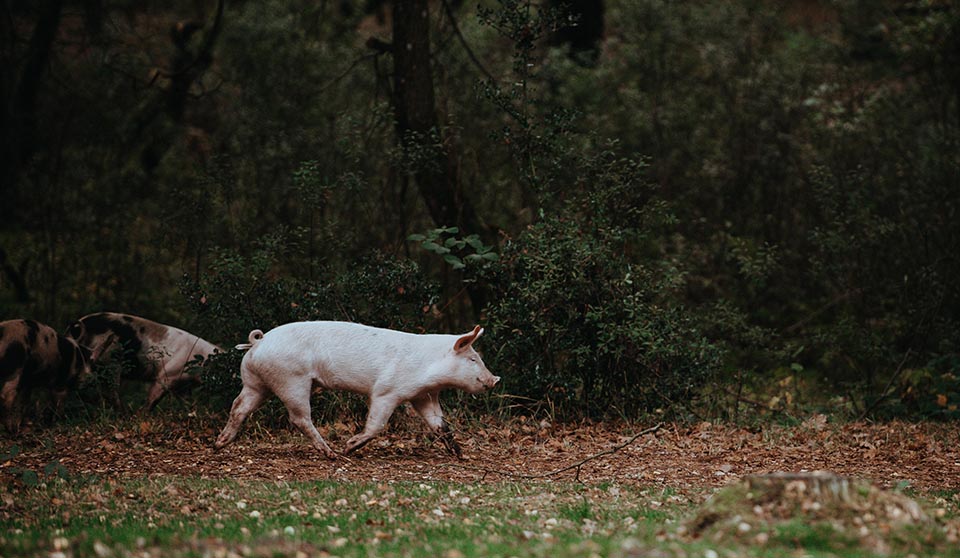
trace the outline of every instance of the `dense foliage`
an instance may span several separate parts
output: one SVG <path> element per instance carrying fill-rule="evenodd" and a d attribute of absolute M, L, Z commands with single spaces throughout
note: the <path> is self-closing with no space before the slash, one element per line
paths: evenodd
<path fill-rule="evenodd" d="M 894 413 L 955 418 L 960 388 L 960 291 L 960 7 L 953 0 L 802 0 L 620 1 L 597 2 L 604 22 L 593 42 L 568 42 L 568 32 L 598 15 L 566 12 L 564 3 L 509 0 L 429 2 L 426 27 L 412 14 L 392 18 L 390 2 L 218 1 L 202 2 L 8 2 L 3 9 L 3 120 L 0 318 L 34 317 L 59 328 L 86 312 L 117 309 L 181 326 L 226 346 L 245 341 L 248 331 L 300 319 L 343 319 L 415 331 L 466 331 L 477 320 L 489 330 L 481 345 L 489 368 L 503 375 L 508 400 L 566 418 L 624 416 L 656 410 L 736 416 L 744 404 L 793 413 L 800 404 L 837 405 L 855 415 Z M 228 355 L 211 373 L 206 390 L 232 398 L 238 355 Z M 399 56 L 392 36 L 402 31 L 416 47 Z"/>

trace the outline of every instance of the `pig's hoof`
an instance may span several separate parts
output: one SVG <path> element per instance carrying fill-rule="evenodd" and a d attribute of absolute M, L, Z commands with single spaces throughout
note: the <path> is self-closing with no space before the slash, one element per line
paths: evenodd
<path fill-rule="evenodd" d="M 355 436 L 348 440 L 346 446 L 345 454 L 349 454 L 364 446 L 368 442 L 370 441 L 370 437 L 365 439 L 359 436 Z"/>
<path fill-rule="evenodd" d="M 457 457 L 457 458 L 462 460 L 462 451 L 460 446 L 452 436 L 449 432 L 448 432 L 443 435 L 441 439 L 447 451 Z"/>

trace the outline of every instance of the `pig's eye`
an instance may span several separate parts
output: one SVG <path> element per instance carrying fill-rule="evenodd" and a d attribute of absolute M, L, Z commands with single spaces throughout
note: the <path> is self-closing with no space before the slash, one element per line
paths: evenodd
<path fill-rule="evenodd" d="M 477 361 L 475 357 L 471 357 L 468 359 L 472 362 L 476 362 Z"/>

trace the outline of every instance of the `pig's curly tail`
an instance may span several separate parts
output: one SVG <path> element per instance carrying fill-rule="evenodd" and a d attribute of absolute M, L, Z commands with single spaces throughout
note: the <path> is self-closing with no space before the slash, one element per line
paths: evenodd
<path fill-rule="evenodd" d="M 239 344 L 234 347 L 238 350 L 247 350 L 254 346 L 256 343 L 264 337 L 264 333 L 258 329 L 254 329 L 248 336 L 248 343 Z"/>

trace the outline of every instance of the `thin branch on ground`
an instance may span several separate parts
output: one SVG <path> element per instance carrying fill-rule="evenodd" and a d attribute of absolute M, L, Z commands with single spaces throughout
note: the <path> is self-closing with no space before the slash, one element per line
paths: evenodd
<path fill-rule="evenodd" d="M 580 482 L 580 473 L 583 465 L 598 458 L 613 454 L 625 448 L 642 436 L 656 432 L 662 427 L 662 422 L 639 432 L 623 443 L 601 452 L 591 455 L 575 463 L 541 474 L 530 474 L 518 473 L 497 469 L 492 469 L 484 467 L 476 467 L 460 464 L 442 464 L 451 467 L 457 467 L 484 473 L 481 482 L 485 479 L 488 474 L 497 474 L 503 476 L 528 480 L 545 478 L 557 475 L 572 470 L 576 469 L 575 481 Z"/>
<path fill-rule="evenodd" d="M 880 403 L 890 396 L 892 392 L 891 388 L 902 372 L 906 363 L 912 352 L 912 348 L 908 348 L 895 371 L 882 392 L 879 397 L 868 406 L 863 411 L 858 418 L 858 421 L 862 421 L 872 412 L 878 407 Z"/>

